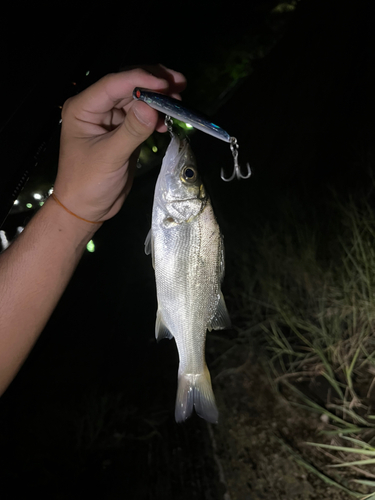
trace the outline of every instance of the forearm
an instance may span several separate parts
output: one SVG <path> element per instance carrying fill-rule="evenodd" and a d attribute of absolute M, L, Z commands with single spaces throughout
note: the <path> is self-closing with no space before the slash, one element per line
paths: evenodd
<path fill-rule="evenodd" d="M 99 226 L 84 222 L 67 213 L 52 198 L 48 200 L 13 244 L 0 256 L 0 395 L 3 393 L 20 368 L 35 343 L 57 304 L 71 277 L 88 243 Z"/>

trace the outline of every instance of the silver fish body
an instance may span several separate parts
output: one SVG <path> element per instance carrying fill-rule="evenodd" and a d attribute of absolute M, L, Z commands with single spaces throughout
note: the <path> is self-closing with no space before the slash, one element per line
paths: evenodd
<path fill-rule="evenodd" d="M 211 422 L 218 422 L 218 412 L 205 359 L 206 330 L 230 328 L 230 321 L 221 289 L 221 283 L 224 273 L 224 255 L 223 240 L 210 202 L 198 173 L 194 156 L 188 143 L 174 135 L 165 155 L 155 190 L 151 229 L 145 243 L 146 253 L 152 253 L 153 264 L 155 271 L 158 305 L 155 333 L 158 340 L 164 337 L 175 338 L 179 355 L 178 387 L 175 411 L 176 422 L 183 421 L 190 416 L 194 408 L 199 416 Z"/>

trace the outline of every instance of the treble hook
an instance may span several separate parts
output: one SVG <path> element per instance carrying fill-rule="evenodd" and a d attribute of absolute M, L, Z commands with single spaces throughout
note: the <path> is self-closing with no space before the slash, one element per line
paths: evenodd
<path fill-rule="evenodd" d="M 247 163 L 247 175 L 243 175 L 241 172 L 240 167 L 238 163 L 238 150 L 239 148 L 236 137 L 231 137 L 230 142 L 230 148 L 233 156 L 234 162 L 234 168 L 232 176 L 230 178 L 226 178 L 225 179 L 223 167 L 221 170 L 221 179 L 226 182 L 232 181 L 236 176 L 238 180 L 242 179 L 246 179 L 250 177 L 251 175 L 251 169 L 249 163 Z"/>

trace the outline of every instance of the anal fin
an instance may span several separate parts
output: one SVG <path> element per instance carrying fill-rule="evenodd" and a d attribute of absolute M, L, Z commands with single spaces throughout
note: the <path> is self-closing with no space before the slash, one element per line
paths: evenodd
<path fill-rule="evenodd" d="M 162 316 L 160 310 L 158 310 L 157 313 L 155 328 L 155 336 L 157 341 L 159 341 L 164 338 L 172 339 L 173 337 L 172 333 L 169 330 L 165 325 L 162 319 Z"/>
<path fill-rule="evenodd" d="M 228 313 L 223 295 L 220 290 L 220 296 L 216 311 L 214 316 L 207 327 L 209 331 L 214 330 L 231 329 L 231 321 Z"/>

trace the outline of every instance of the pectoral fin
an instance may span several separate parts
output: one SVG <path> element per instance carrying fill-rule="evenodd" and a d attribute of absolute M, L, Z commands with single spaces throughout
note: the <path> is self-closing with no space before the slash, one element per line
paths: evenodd
<path fill-rule="evenodd" d="M 222 292 L 220 290 L 220 296 L 216 312 L 214 316 L 207 327 L 209 331 L 214 330 L 231 329 L 231 323 Z"/>
<path fill-rule="evenodd" d="M 172 339 L 174 337 L 173 336 L 169 330 L 164 324 L 160 310 L 159 311 L 158 309 L 157 314 L 155 329 L 155 336 L 157 341 L 159 341 L 164 338 Z"/>
<path fill-rule="evenodd" d="M 222 282 L 225 274 L 225 259 L 224 240 L 224 236 L 220 233 L 220 277 L 221 282 Z"/>
<path fill-rule="evenodd" d="M 147 255 L 151 254 L 152 260 L 152 264 L 155 269 L 154 260 L 153 242 L 152 233 L 152 229 L 150 229 L 146 237 L 144 245 L 145 245 L 145 251 L 146 255 Z"/>
<path fill-rule="evenodd" d="M 148 256 L 151 252 L 151 245 L 152 233 L 152 229 L 150 229 L 147 235 L 144 243 L 145 249 L 146 256 L 147 254 Z"/>

